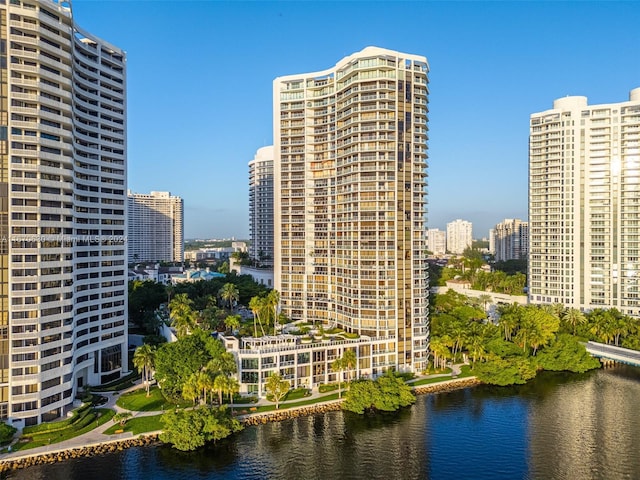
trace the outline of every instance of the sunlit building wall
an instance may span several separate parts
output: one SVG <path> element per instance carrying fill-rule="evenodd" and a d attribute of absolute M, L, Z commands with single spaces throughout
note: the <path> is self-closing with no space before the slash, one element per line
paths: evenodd
<path fill-rule="evenodd" d="M 530 300 L 535 303 L 559 303 L 587 310 L 595 308 L 616 308 L 627 314 L 639 316 L 640 235 L 638 230 L 640 214 L 640 87 L 631 91 L 628 102 L 588 105 L 586 97 L 574 96 L 554 100 L 553 109 L 531 115 L 530 127 L 529 182 L 529 224 L 530 228 L 529 283 Z"/>
<path fill-rule="evenodd" d="M 274 82 L 274 160 L 275 286 L 281 293 L 282 312 L 290 318 L 340 327 L 351 333 L 389 339 L 384 347 L 370 346 L 382 355 L 374 365 L 366 365 L 366 352 L 362 352 L 362 368 L 372 368 L 374 375 L 390 367 L 419 371 L 426 367 L 428 340 L 428 278 L 426 258 L 426 209 L 428 82 L 428 65 L 425 57 L 373 47 L 369 47 L 343 59 L 327 70 L 279 77 Z"/>

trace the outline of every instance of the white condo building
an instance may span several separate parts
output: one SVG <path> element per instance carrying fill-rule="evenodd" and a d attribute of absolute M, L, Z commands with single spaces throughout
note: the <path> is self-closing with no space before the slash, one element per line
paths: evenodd
<path fill-rule="evenodd" d="M 249 164 L 249 201 L 250 243 L 249 254 L 251 259 L 258 260 L 262 266 L 273 266 L 274 250 L 274 221 L 273 212 L 274 198 L 273 179 L 274 146 L 267 146 L 259 149 L 254 158 Z"/>
<path fill-rule="evenodd" d="M 447 251 L 457 255 L 461 255 L 465 249 L 472 246 L 472 223 L 461 219 L 458 219 L 447 224 L 446 229 Z"/>
<path fill-rule="evenodd" d="M 3 272 L 0 278 L 0 419 L 13 421 L 16 425 L 30 425 L 60 417 L 70 409 L 80 387 L 116 380 L 127 369 L 126 200 L 126 109 L 125 54 L 120 49 L 80 29 L 73 20 L 69 2 L 42 0 L 14 0 L 0 3 L 0 38 L 2 42 L 0 78 L 0 179 L 0 267 Z"/>
<path fill-rule="evenodd" d="M 444 255 L 446 252 L 446 232 L 438 229 L 428 229 L 427 234 L 427 248 L 432 254 L 437 255 Z"/>
<path fill-rule="evenodd" d="M 494 227 L 491 231 L 493 235 L 493 247 L 496 261 L 519 260 L 527 259 L 528 253 L 528 240 L 529 234 L 528 223 L 518 219 L 506 219 Z"/>
<path fill-rule="evenodd" d="M 629 102 L 589 105 L 585 96 L 564 97 L 553 102 L 553 109 L 531 115 L 530 127 L 529 182 L 529 216 L 530 238 L 529 267 L 529 301 L 536 303 L 559 303 L 584 310 L 615 307 L 626 314 L 640 316 L 639 293 L 640 267 L 640 237 L 638 226 L 640 215 L 640 87 L 630 92 Z"/>
<path fill-rule="evenodd" d="M 184 258 L 184 227 L 183 198 L 176 196 L 172 196 L 170 192 L 159 192 L 153 191 L 149 194 L 143 194 L 133 193 L 128 191 L 128 212 L 129 216 L 128 231 L 128 262 L 162 261 L 169 262 L 182 262 Z"/>
<path fill-rule="evenodd" d="M 282 311 L 291 319 L 336 326 L 373 340 L 355 349 L 361 370 L 375 376 L 390 367 L 421 372 L 427 365 L 428 331 L 428 276 L 426 258 L 426 209 L 428 82 L 428 65 L 425 57 L 368 46 L 326 70 L 277 78 L 274 82 L 274 157 L 275 288 L 280 291 Z M 323 367 L 304 365 L 298 374 L 318 381 L 324 377 Z"/>

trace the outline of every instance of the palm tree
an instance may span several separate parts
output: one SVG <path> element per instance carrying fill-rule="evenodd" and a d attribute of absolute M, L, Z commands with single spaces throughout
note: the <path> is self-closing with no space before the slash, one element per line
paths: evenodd
<path fill-rule="evenodd" d="M 172 321 L 172 325 L 176 330 L 178 337 L 185 336 L 195 329 L 196 323 L 196 313 L 193 309 L 193 301 L 188 298 L 187 294 L 177 294 L 169 305 L 170 313 L 170 317 Z"/>
<path fill-rule="evenodd" d="M 266 305 L 273 309 L 274 327 L 274 335 L 276 334 L 278 307 L 280 300 L 280 293 L 276 290 L 271 290 L 266 298 Z"/>
<path fill-rule="evenodd" d="M 238 381 L 235 377 L 225 377 L 226 381 L 226 392 L 229 396 L 229 401 L 232 406 L 233 404 L 233 395 L 239 392 L 240 388 L 240 385 Z"/>
<path fill-rule="evenodd" d="M 256 296 L 251 298 L 249 305 L 249 307 L 252 312 L 254 316 L 254 329 L 255 337 L 257 337 L 257 328 L 256 319 L 260 326 L 262 331 L 263 337 L 265 334 L 263 326 L 262 328 L 261 316 L 265 309 L 266 300 L 264 297 Z"/>
<path fill-rule="evenodd" d="M 215 389 L 214 382 L 215 380 L 211 373 L 205 370 L 200 370 L 195 374 L 196 376 L 195 380 L 198 390 L 202 392 L 202 404 L 207 404 L 207 391 Z"/>
<path fill-rule="evenodd" d="M 429 347 L 434 357 L 434 368 L 445 368 L 446 364 L 446 360 L 451 357 L 451 352 L 444 342 L 439 338 L 431 338 Z"/>
<path fill-rule="evenodd" d="M 482 294 L 478 297 L 479 301 L 483 304 L 484 311 L 486 312 L 487 306 L 487 304 L 492 302 L 493 298 L 491 295 L 486 294 Z"/>
<path fill-rule="evenodd" d="M 237 367 L 236 363 L 235 358 L 232 353 L 228 352 L 224 352 L 220 354 L 215 356 L 208 362 L 205 369 L 215 375 L 221 374 L 225 376 L 229 376 L 237 371 Z"/>
<path fill-rule="evenodd" d="M 239 328 L 241 324 L 241 320 L 239 315 L 231 315 L 226 317 L 224 321 L 226 327 L 232 331 Z"/>
<path fill-rule="evenodd" d="M 233 302 L 239 300 L 239 290 L 234 284 L 230 283 L 225 283 L 219 292 L 220 297 L 224 300 L 228 301 L 229 305 L 229 309 L 232 313 L 233 309 Z"/>
<path fill-rule="evenodd" d="M 333 371 L 338 373 L 337 378 L 338 378 L 338 382 L 339 398 L 341 398 L 341 389 L 342 373 L 344 369 L 344 363 L 343 358 L 336 358 L 332 363 L 331 367 Z"/>
<path fill-rule="evenodd" d="M 183 385 L 181 393 L 184 399 L 193 401 L 194 406 L 201 395 L 197 383 L 197 378 L 195 373 L 189 377 Z"/>
<path fill-rule="evenodd" d="M 519 324 L 519 319 L 520 307 L 515 304 L 500 307 L 499 311 L 500 315 L 499 321 L 499 325 L 503 327 L 504 331 L 504 336 L 506 341 L 511 341 L 512 336 Z"/>
<path fill-rule="evenodd" d="M 219 405 L 222 405 L 223 393 L 226 393 L 227 389 L 227 376 L 220 374 L 215 377 L 213 383 L 213 389 L 217 391 L 218 395 L 218 399 Z"/>
<path fill-rule="evenodd" d="M 348 372 L 349 381 L 351 381 L 351 372 L 357 365 L 357 357 L 355 351 L 351 349 L 348 349 L 343 352 L 342 358 L 343 364 L 344 362 L 344 367 Z"/>
<path fill-rule="evenodd" d="M 585 323 L 587 320 L 584 314 L 580 310 L 573 308 L 569 308 L 564 314 L 562 318 L 563 322 L 572 327 L 574 336 L 576 333 L 576 329 L 577 325 Z"/>
<path fill-rule="evenodd" d="M 142 380 L 146 386 L 146 396 L 149 397 L 150 393 L 150 381 L 155 362 L 155 355 L 156 351 L 154 347 L 148 344 L 144 344 L 136 349 L 133 358 L 133 363 L 136 368 L 142 375 Z"/>

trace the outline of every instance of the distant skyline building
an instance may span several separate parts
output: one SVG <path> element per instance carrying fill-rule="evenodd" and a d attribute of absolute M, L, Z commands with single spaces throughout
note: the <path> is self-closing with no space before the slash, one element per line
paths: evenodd
<path fill-rule="evenodd" d="M 0 3 L 0 65 L 0 173 L 0 236 L 0 360 L 0 420 L 22 427 L 66 416 L 83 387 L 117 380 L 127 368 L 126 186 L 127 182 L 126 61 L 124 51 L 79 28 L 73 20 L 70 1 L 29 0 Z"/>
<path fill-rule="evenodd" d="M 495 255 L 496 248 L 495 229 L 493 228 L 489 230 L 489 253 Z"/>
<path fill-rule="evenodd" d="M 496 261 L 519 260 L 526 260 L 528 255 L 528 238 L 529 234 L 528 223 L 519 219 L 504 219 L 501 223 L 497 224 L 492 230 L 494 237 L 494 253 Z"/>
<path fill-rule="evenodd" d="M 373 342 L 356 349 L 362 371 L 376 376 L 389 367 L 420 372 L 427 366 L 428 330 L 428 275 L 426 257 L 426 207 L 428 83 L 428 65 L 425 57 L 374 47 L 368 47 L 343 59 L 327 70 L 279 77 L 274 82 L 274 160 L 275 288 L 281 292 L 281 309 L 288 318 L 332 326 L 375 339 L 386 338 L 383 348 Z M 300 367 L 301 376 L 321 378 L 321 366 L 311 372 L 308 364 Z"/>
<path fill-rule="evenodd" d="M 258 150 L 253 160 L 249 162 L 249 205 L 250 241 L 249 254 L 252 259 L 257 260 L 264 266 L 272 266 L 274 257 L 274 215 L 273 211 L 274 201 L 274 146 L 265 146 Z"/>
<path fill-rule="evenodd" d="M 446 236 L 447 240 L 447 251 L 457 255 L 461 255 L 465 249 L 472 246 L 472 223 L 468 221 L 458 219 L 447 224 Z"/>
<path fill-rule="evenodd" d="M 640 87 L 630 91 L 629 102 L 589 105 L 585 96 L 571 96 L 555 100 L 552 109 L 530 115 L 529 184 L 529 220 L 530 236 L 529 269 L 529 296 L 532 303 L 561 303 L 567 306 L 587 310 L 595 308 L 616 308 L 626 314 L 640 316 L 639 291 L 640 269 L 640 234 L 637 226 L 640 216 Z"/>
<path fill-rule="evenodd" d="M 437 255 L 444 255 L 446 252 L 446 232 L 438 229 L 428 229 L 427 236 L 427 248 L 432 254 Z"/>
<path fill-rule="evenodd" d="M 128 259 L 129 263 L 140 262 L 156 262 L 160 261 L 169 262 L 182 262 L 184 258 L 184 209 L 182 197 L 174 196 L 169 192 L 153 191 L 148 194 L 133 193 L 128 191 Z"/>

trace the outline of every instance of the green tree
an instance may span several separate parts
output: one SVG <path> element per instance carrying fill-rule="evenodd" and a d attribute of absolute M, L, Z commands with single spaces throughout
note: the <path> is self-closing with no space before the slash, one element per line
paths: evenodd
<path fill-rule="evenodd" d="M 182 293 L 174 296 L 169 305 L 170 315 L 172 321 L 172 325 L 176 330 L 177 337 L 183 337 L 195 330 L 196 324 L 196 314 L 193 308 L 193 302 L 186 294 Z"/>
<path fill-rule="evenodd" d="M 415 402 L 415 398 L 409 386 L 405 384 L 402 378 L 396 377 L 391 371 L 387 371 L 385 374 L 374 381 L 366 379 L 356 380 L 352 383 L 350 388 L 345 397 L 345 401 L 342 404 L 342 408 L 355 413 L 362 414 L 366 412 L 385 411 L 394 411 L 406 406 L 410 405 Z"/>
<path fill-rule="evenodd" d="M 341 398 L 341 385 L 344 367 L 344 363 L 342 358 L 337 358 L 332 362 L 331 366 L 332 370 L 333 371 L 337 373 L 339 398 Z"/>
<path fill-rule="evenodd" d="M 281 376 L 276 373 L 268 377 L 265 386 L 267 394 L 274 401 L 276 405 L 276 409 L 278 409 L 280 401 L 286 396 L 290 389 L 290 384 L 288 380 L 283 380 Z"/>
<path fill-rule="evenodd" d="M 483 305 L 483 308 L 486 313 L 487 308 L 487 304 L 488 304 L 492 303 L 493 299 L 494 298 L 490 295 L 486 294 L 481 294 L 478 298 Z"/>
<path fill-rule="evenodd" d="M 233 303 L 239 299 L 239 291 L 237 287 L 232 283 L 226 283 L 222 288 L 219 293 L 220 296 L 223 300 L 228 302 L 230 312 L 233 312 Z"/>
<path fill-rule="evenodd" d="M 232 353 L 224 351 L 216 354 L 213 357 L 206 365 L 206 369 L 210 371 L 215 375 L 220 375 L 229 376 L 237 372 L 237 366 L 235 358 Z"/>
<path fill-rule="evenodd" d="M 493 357 L 488 361 L 475 365 L 474 370 L 476 377 L 484 383 L 503 386 L 515 384 L 523 384 L 536 375 L 536 366 L 531 358 L 521 357 L 516 356 L 503 359 L 497 357 Z"/>
<path fill-rule="evenodd" d="M 451 352 L 445 343 L 439 338 L 434 337 L 431 338 L 429 347 L 433 356 L 434 360 L 434 366 L 437 370 L 437 368 L 445 368 L 447 360 L 451 357 Z"/>
<path fill-rule="evenodd" d="M 157 349 L 155 363 L 155 377 L 165 396 L 172 398 L 180 398 L 183 386 L 191 375 L 203 369 L 214 356 L 224 352 L 224 348 L 221 343 L 202 330 L 197 330 L 191 335 L 179 338 L 176 342 L 163 344 Z"/>
<path fill-rule="evenodd" d="M 0 444 L 8 443 L 12 440 L 14 435 L 18 430 L 14 427 L 5 423 L 0 423 Z"/>
<path fill-rule="evenodd" d="M 551 345 L 539 353 L 537 360 L 539 366 L 545 370 L 556 371 L 569 371 L 579 373 L 600 367 L 600 362 L 589 354 L 584 346 L 573 336 L 566 334 L 560 334 Z"/>
<path fill-rule="evenodd" d="M 240 328 L 241 323 L 241 319 L 240 315 L 235 314 L 237 315 L 230 315 L 225 318 L 224 322 L 227 329 L 228 329 L 232 332 L 237 329 Z"/>
<path fill-rule="evenodd" d="M 145 319 L 157 309 L 160 305 L 166 301 L 166 290 L 163 285 L 149 280 L 144 281 L 136 280 L 128 282 L 128 306 L 129 320 L 143 328 Z M 156 333 L 149 330 L 148 333 Z"/>
<path fill-rule="evenodd" d="M 344 368 L 346 369 L 348 376 L 349 382 L 353 378 L 351 373 L 357 366 L 357 357 L 355 351 L 352 349 L 345 349 L 341 358 L 344 364 Z"/>
<path fill-rule="evenodd" d="M 146 396 L 150 396 L 150 382 L 155 362 L 156 349 L 152 346 L 148 344 L 144 344 L 136 349 L 133 358 L 133 362 L 134 366 L 142 376 L 142 380 L 146 387 Z"/>
<path fill-rule="evenodd" d="M 266 306 L 271 309 L 273 315 L 274 323 L 274 335 L 276 334 L 277 322 L 278 311 L 278 307 L 280 302 L 280 293 L 276 290 L 271 290 L 266 298 Z"/>
<path fill-rule="evenodd" d="M 164 428 L 159 438 L 164 442 L 172 444 L 174 448 L 184 451 L 194 450 L 204 445 L 208 442 L 220 440 L 242 429 L 242 425 L 231 416 L 230 412 L 226 407 L 214 408 L 203 406 L 190 410 L 172 410 L 162 415 L 161 420 Z"/>
<path fill-rule="evenodd" d="M 260 296 L 256 296 L 250 299 L 249 308 L 252 312 L 254 317 L 254 336 L 257 337 L 257 323 L 259 323 L 263 336 L 265 335 L 264 329 L 262 325 L 261 318 L 265 311 L 266 305 L 266 301 L 265 297 Z"/>
<path fill-rule="evenodd" d="M 574 335 L 576 334 L 576 330 L 577 326 L 586 323 L 587 320 L 585 316 L 580 310 L 573 308 L 568 308 L 564 313 L 562 317 L 562 321 L 570 327 Z"/>
<path fill-rule="evenodd" d="M 219 266 L 218 271 L 220 273 L 225 274 L 229 274 L 230 272 L 230 270 L 229 263 L 226 261 Z"/>

